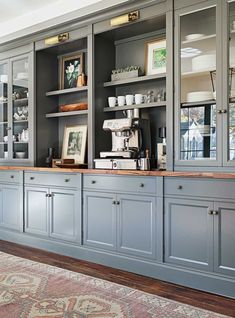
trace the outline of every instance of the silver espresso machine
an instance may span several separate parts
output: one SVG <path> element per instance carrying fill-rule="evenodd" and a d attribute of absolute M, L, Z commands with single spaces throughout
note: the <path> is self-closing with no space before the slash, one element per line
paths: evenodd
<path fill-rule="evenodd" d="M 130 117 L 126 118 L 105 120 L 103 124 L 103 130 L 111 132 L 112 136 L 112 149 L 109 151 L 104 151 L 100 152 L 100 158 L 94 160 L 95 164 L 95 168 L 104 169 L 128 169 L 135 170 L 139 169 L 139 159 L 141 151 L 150 150 L 151 145 L 150 128 L 149 122 L 147 119 L 143 119 L 137 118 Z"/>

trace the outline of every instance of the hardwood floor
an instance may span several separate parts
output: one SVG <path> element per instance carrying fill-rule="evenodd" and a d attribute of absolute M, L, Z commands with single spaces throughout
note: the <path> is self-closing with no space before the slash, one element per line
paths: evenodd
<path fill-rule="evenodd" d="M 78 272 L 103 279 L 113 282 L 121 284 L 147 292 L 184 303 L 233 317 L 235 317 L 235 300 L 203 292 L 177 285 L 142 276 L 100 265 L 67 257 L 52 253 L 0 240 L 0 251 L 39 262 L 45 263 L 73 271 Z"/>

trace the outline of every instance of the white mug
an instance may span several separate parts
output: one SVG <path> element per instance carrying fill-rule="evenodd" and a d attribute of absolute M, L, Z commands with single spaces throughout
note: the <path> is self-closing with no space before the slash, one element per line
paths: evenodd
<path fill-rule="evenodd" d="M 4 136 L 3 139 L 4 142 L 8 142 L 8 136 Z"/>
<path fill-rule="evenodd" d="M 135 94 L 135 104 L 139 104 L 143 103 L 143 94 Z"/>
<path fill-rule="evenodd" d="M 109 107 L 115 107 L 116 105 L 116 97 L 108 97 L 108 101 Z"/>
<path fill-rule="evenodd" d="M 8 151 L 4 151 L 4 157 L 5 159 L 8 158 Z"/>
<path fill-rule="evenodd" d="M 128 105 L 132 105 L 134 102 L 134 95 L 126 95 L 126 104 Z"/>
<path fill-rule="evenodd" d="M 125 104 L 125 96 L 118 96 L 117 100 L 118 98 L 118 106 L 124 106 Z"/>

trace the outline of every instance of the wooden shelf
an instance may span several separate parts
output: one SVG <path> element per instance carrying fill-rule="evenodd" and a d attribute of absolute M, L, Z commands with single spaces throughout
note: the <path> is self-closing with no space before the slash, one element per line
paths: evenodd
<path fill-rule="evenodd" d="M 143 109 L 157 107 L 162 107 L 166 106 L 166 101 L 161 101 L 163 102 L 146 103 L 135 105 L 136 104 L 130 105 L 110 107 L 106 107 L 104 108 L 104 112 L 108 112 L 121 111 L 135 109 Z"/>
<path fill-rule="evenodd" d="M 82 110 L 80 111 L 76 111 L 64 112 L 52 113 L 46 114 L 46 118 L 52 118 L 70 116 L 84 115 L 88 114 L 88 110 Z"/>
<path fill-rule="evenodd" d="M 47 96 L 54 96 L 66 94 L 70 93 L 74 93 L 79 92 L 86 91 L 88 90 L 88 86 L 84 86 L 82 87 L 78 87 L 66 89 L 51 91 L 47 92 L 46 95 Z"/>
<path fill-rule="evenodd" d="M 132 84 L 139 82 L 154 80 L 167 78 L 166 77 L 166 73 L 161 73 L 163 74 L 159 74 L 149 75 L 141 76 L 133 78 L 129 78 L 121 80 L 106 82 L 102 85 L 105 87 L 115 86 L 119 85 Z"/>
<path fill-rule="evenodd" d="M 189 107 L 198 106 L 211 105 L 216 104 L 216 100 L 208 100 L 206 101 L 190 102 L 181 103 L 181 107 Z"/>

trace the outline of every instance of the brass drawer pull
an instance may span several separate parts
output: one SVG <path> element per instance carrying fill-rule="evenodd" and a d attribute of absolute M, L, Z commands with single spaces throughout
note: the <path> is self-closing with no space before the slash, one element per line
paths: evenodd
<path fill-rule="evenodd" d="M 34 180 L 36 178 L 34 177 L 30 177 L 30 180 Z"/>
<path fill-rule="evenodd" d="M 214 211 L 209 209 L 208 208 L 208 213 L 209 215 L 213 215 Z"/>
<path fill-rule="evenodd" d="M 64 180 L 65 182 L 69 182 L 71 180 L 69 178 Z"/>
<path fill-rule="evenodd" d="M 119 205 L 120 205 L 120 201 L 116 201 L 116 204 Z"/>
<path fill-rule="evenodd" d="M 143 188 L 144 187 L 144 183 L 141 183 L 140 186 L 141 187 Z"/>
<path fill-rule="evenodd" d="M 213 211 L 213 215 L 218 215 L 218 211 Z"/>
<path fill-rule="evenodd" d="M 14 175 L 11 175 L 10 178 L 13 179 L 14 177 Z"/>
<path fill-rule="evenodd" d="M 178 185 L 177 189 L 180 190 L 184 189 L 183 188 L 183 186 L 182 185 Z"/>
<path fill-rule="evenodd" d="M 94 184 L 97 182 L 94 180 L 92 180 L 91 183 Z"/>

